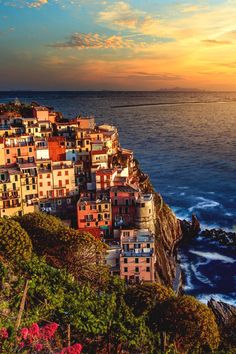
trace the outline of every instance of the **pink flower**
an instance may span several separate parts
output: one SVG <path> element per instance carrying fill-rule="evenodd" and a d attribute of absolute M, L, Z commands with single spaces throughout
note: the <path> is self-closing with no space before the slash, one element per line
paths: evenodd
<path fill-rule="evenodd" d="M 22 328 L 20 332 L 23 339 L 26 340 L 28 336 L 29 332 L 28 328 Z"/>
<path fill-rule="evenodd" d="M 7 339 L 8 337 L 8 333 L 6 328 L 4 327 L 0 329 L 0 338 L 3 339 Z"/>
<path fill-rule="evenodd" d="M 25 345 L 25 343 L 23 341 L 19 343 L 19 348 L 22 349 Z"/>
<path fill-rule="evenodd" d="M 38 337 L 40 332 L 39 327 L 37 323 L 33 323 L 29 329 L 29 335 L 32 337 Z"/>
<path fill-rule="evenodd" d="M 58 327 L 58 324 L 56 323 L 52 323 L 47 325 L 46 325 L 40 329 L 40 337 L 45 340 L 47 340 L 51 339 L 54 335 Z"/>
<path fill-rule="evenodd" d="M 80 344 L 75 344 L 75 345 L 62 349 L 63 350 L 59 353 L 62 354 L 80 354 L 82 350 L 82 345 Z"/>
<path fill-rule="evenodd" d="M 37 352 L 39 352 L 43 350 L 43 345 L 39 343 L 35 345 L 34 348 Z"/>

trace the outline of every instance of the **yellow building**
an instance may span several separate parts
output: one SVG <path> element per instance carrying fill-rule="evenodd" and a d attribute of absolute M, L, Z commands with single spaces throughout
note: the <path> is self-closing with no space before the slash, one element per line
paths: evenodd
<path fill-rule="evenodd" d="M 16 169 L 0 169 L 0 217 L 8 216 L 7 217 L 19 215 L 19 216 L 23 214 L 22 200 L 21 181 L 21 172 Z"/>
<path fill-rule="evenodd" d="M 27 163 L 29 164 L 18 164 L 21 174 L 21 186 L 22 202 L 22 206 L 23 214 L 33 212 L 38 209 L 38 193 L 37 176 L 37 172 L 36 165 L 32 163 Z"/>

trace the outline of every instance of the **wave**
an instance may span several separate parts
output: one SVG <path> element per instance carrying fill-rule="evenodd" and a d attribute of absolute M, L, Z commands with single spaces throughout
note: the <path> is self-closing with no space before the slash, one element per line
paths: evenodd
<path fill-rule="evenodd" d="M 212 252 L 200 252 L 202 251 L 189 250 L 189 252 L 195 255 L 205 258 L 209 260 L 216 261 L 220 261 L 224 263 L 232 263 L 232 264 L 236 262 L 236 260 L 230 257 L 222 255 L 216 252 L 210 253 Z"/>
<path fill-rule="evenodd" d="M 187 209 L 191 212 L 196 209 L 204 209 L 213 208 L 221 205 L 220 204 L 220 203 L 213 200 L 204 198 L 202 197 L 197 197 L 199 198 L 195 198 L 201 201 L 199 202 L 195 205 Z"/>
<path fill-rule="evenodd" d="M 211 287 L 214 287 L 214 285 L 210 280 L 208 277 L 204 276 L 201 272 L 197 270 L 197 266 L 191 265 L 191 268 L 193 273 L 197 280 L 198 280 L 202 283 L 207 285 Z"/>

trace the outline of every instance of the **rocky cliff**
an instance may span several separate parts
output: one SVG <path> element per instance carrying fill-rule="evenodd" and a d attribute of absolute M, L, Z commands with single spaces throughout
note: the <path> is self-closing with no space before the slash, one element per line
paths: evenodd
<path fill-rule="evenodd" d="M 156 213 L 155 227 L 156 231 L 156 251 L 157 259 L 156 270 L 157 280 L 164 285 L 174 287 L 176 291 L 181 281 L 181 274 L 179 266 L 177 262 L 177 257 L 176 247 L 182 236 L 182 232 L 180 222 L 171 209 L 163 200 L 162 196 L 160 194 L 156 193 L 151 183 L 149 176 L 142 172 L 137 163 L 134 170 L 134 175 L 144 193 L 154 193 L 154 197 Z"/>

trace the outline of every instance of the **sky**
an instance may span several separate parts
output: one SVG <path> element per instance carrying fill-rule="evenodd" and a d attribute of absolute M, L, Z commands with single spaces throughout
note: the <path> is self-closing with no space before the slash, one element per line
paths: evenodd
<path fill-rule="evenodd" d="M 194 1 L 148 0 L 126 0 L 122 1 L 106 0 L 0 0 L 0 90 L 154 90 L 177 87 L 219 91 L 226 90 L 236 91 L 236 0 L 198 0 Z"/>

